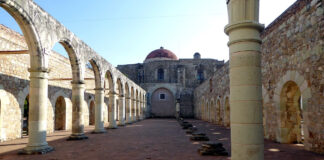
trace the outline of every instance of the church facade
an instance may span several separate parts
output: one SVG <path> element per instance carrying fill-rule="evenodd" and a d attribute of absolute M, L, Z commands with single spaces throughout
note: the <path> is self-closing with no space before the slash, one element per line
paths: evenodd
<path fill-rule="evenodd" d="M 120 65 L 116 67 L 128 77 L 147 91 L 147 106 L 146 117 L 174 117 L 176 112 L 175 104 L 180 103 L 180 113 L 182 117 L 194 117 L 193 97 L 194 89 L 198 86 L 205 80 L 211 76 L 224 65 L 224 61 L 220 61 L 213 59 L 202 59 L 200 53 L 195 53 L 192 59 L 180 59 L 171 51 L 162 47 L 149 53 L 143 63 Z"/>

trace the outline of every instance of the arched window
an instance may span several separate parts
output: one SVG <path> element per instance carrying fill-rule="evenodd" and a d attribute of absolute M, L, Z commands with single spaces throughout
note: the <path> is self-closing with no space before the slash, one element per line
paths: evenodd
<path fill-rule="evenodd" d="M 158 77 L 157 75 L 158 80 L 164 80 L 164 71 L 161 67 L 159 70 L 158 68 Z"/>
<path fill-rule="evenodd" d="M 200 82 L 204 81 L 204 76 L 203 69 L 202 71 L 201 69 L 197 71 L 197 80 L 201 81 Z"/>

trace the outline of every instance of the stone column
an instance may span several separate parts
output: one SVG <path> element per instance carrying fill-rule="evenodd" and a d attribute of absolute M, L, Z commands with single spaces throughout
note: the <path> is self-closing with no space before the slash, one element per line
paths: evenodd
<path fill-rule="evenodd" d="M 228 0 L 228 4 L 229 24 L 225 27 L 225 31 L 229 36 L 230 67 L 230 102 L 231 110 L 230 114 L 231 130 L 231 146 L 232 160 L 259 160 L 264 159 L 264 143 L 262 119 L 262 94 L 261 71 L 261 56 L 260 51 L 261 43 L 260 32 L 263 30 L 264 26 L 259 23 L 259 0 Z"/>
<path fill-rule="evenodd" d="M 139 121 L 140 119 L 140 101 L 139 100 L 135 101 L 137 102 L 136 105 L 136 120 Z"/>
<path fill-rule="evenodd" d="M 49 152 L 54 149 L 46 143 L 47 121 L 47 111 L 48 107 L 47 103 L 48 99 L 48 69 L 41 69 L 37 70 L 29 69 L 30 75 L 30 83 L 29 106 L 29 127 L 28 143 L 26 147 L 20 152 L 23 154 L 30 154 L 41 153 L 41 154 Z"/>
<path fill-rule="evenodd" d="M 114 92 L 109 92 L 109 105 L 108 109 L 109 113 L 108 117 L 109 119 L 109 124 L 108 128 L 114 129 L 117 128 L 115 117 L 116 104 L 117 94 Z"/>
<path fill-rule="evenodd" d="M 79 140 L 88 139 L 88 138 L 84 133 L 84 118 L 83 114 L 84 98 L 85 85 L 83 81 L 75 82 L 72 81 L 72 133 L 68 140 Z"/>
<path fill-rule="evenodd" d="M 104 128 L 103 110 L 104 102 L 104 89 L 102 88 L 96 88 L 95 91 L 95 128 L 93 132 L 94 133 L 104 133 L 106 132 Z"/>
<path fill-rule="evenodd" d="M 139 105 L 139 120 L 143 120 L 143 103 L 141 100 L 139 103 L 140 107 Z"/>
<path fill-rule="evenodd" d="M 125 104 L 125 99 L 124 95 L 120 95 L 119 98 L 119 107 L 118 105 L 119 109 L 118 120 L 119 120 L 118 123 L 119 126 L 123 126 L 125 125 L 124 114 L 125 108 L 124 110 Z"/>
<path fill-rule="evenodd" d="M 137 115 L 136 111 L 136 107 L 137 109 L 136 104 L 136 99 L 133 99 L 133 112 L 132 119 L 134 123 L 136 120 L 136 113 Z"/>
<path fill-rule="evenodd" d="M 130 97 L 126 97 L 125 103 L 126 115 L 125 113 L 126 119 L 126 123 L 128 124 L 132 123 L 131 114 L 132 114 L 131 107 L 131 98 Z"/>

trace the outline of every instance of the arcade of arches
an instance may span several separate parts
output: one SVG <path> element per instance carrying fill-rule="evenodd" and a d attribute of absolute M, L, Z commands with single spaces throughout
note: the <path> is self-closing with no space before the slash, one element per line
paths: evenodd
<path fill-rule="evenodd" d="M 105 133 L 107 128 L 117 128 L 150 117 L 174 117 L 176 113 L 176 104 L 180 104 L 180 112 L 187 117 L 199 119 L 230 128 L 242 135 L 232 134 L 232 159 L 239 159 L 238 155 L 248 152 L 250 146 L 254 145 L 258 150 L 253 159 L 263 159 L 263 138 L 282 143 L 298 143 L 308 150 L 319 153 L 324 153 L 324 130 L 323 107 L 324 102 L 323 45 L 323 34 L 324 17 L 323 0 L 298 0 L 271 24 L 264 29 L 258 22 L 258 13 L 243 10 L 234 10 L 235 6 L 247 0 L 228 0 L 228 9 L 233 13 L 229 17 L 230 24 L 225 29 L 230 38 L 231 64 L 215 60 L 200 60 L 200 54 L 195 54 L 194 60 L 187 61 L 205 62 L 212 67 L 200 64 L 193 67 L 190 63 L 185 69 L 180 67 L 173 71 L 180 74 L 172 77 L 171 71 L 161 64 L 165 62 L 178 62 L 179 60 L 171 51 L 161 48 L 152 52 L 144 62 L 145 65 L 158 67 L 148 77 L 144 78 L 146 73 L 141 67 L 136 67 L 139 72 L 135 78 L 123 72 L 123 66 L 116 68 L 98 54 L 31 0 L 22 1 L 14 0 L 0 0 L 0 6 L 14 17 L 23 31 L 23 36 L 0 24 L 0 141 L 7 141 L 20 138 L 24 136 L 28 137 L 28 143 L 22 152 L 27 154 L 48 152 L 54 149 L 46 143 L 46 134 L 61 130 L 72 131 L 69 140 L 78 140 L 87 139 L 83 129 L 90 125 L 94 126 L 93 133 Z M 53 45 L 60 43 L 67 52 L 68 58 L 64 57 L 52 50 Z M 244 141 L 237 136 L 252 137 L 251 141 Z M 247 37 L 238 36 L 246 32 L 251 32 Z M 154 57 L 155 53 L 161 55 L 161 51 L 165 57 Z M 145 84 L 145 79 L 151 79 L 152 83 Z M 34 15 L 28 15 L 30 8 L 34 11 Z M 251 130 L 247 130 L 246 124 L 253 126 Z M 249 5 L 258 8 L 251 0 Z M 197 68 L 196 72 L 189 72 L 193 68 Z M 243 17 L 238 15 L 248 15 Z"/>

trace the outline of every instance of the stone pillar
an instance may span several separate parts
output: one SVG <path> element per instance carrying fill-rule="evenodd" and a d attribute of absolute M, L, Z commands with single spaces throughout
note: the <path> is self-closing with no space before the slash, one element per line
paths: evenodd
<path fill-rule="evenodd" d="M 93 132 L 94 133 L 104 133 L 106 132 L 104 128 L 103 110 L 104 102 L 104 89 L 102 88 L 96 88 L 95 91 L 95 128 Z"/>
<path fill-rule="evenodd" d="M 137 102 L 136 105 L 136 119 L 137 121 L 140 120 L 140 101 L 139 100 L 135 101 Z"/>
<path fill-rule="evenodd" d="M 83 114 L 84 98 L 85 85 L 84 82 L 80 81 L 78 82 L 72 82 L 72 133 L 68 140 L 81 140 L 89 138 L 84 134 L 84 118 Z"/>
<path fill-rule="evenodd" d="M 119 98 L 119 107 L 118 105 L 119 109 L 118 120 L 119 120 L 118 123 L 119 126 L 123 126 L 125 125 L 124 114 L 125 108 L 124 110 L 125 104 L 125 99 L 124 95 L 120 95 Z"/>
<path fill-rule="evenodd" d="M 126 97 L 125 105 L 126 107 L 125 106 L 126 112 L 126 116 L 125 114 L 126 118 L 126 123 L 128 124 L 132 123 L 132 116 L 131 105 L 131 101 L 132 101 L 130 97 Z"/>
<path fill-rule="evenodd" d="M 109 119 L 109 124 L 108 128 L 112 128 L 113 129 L 117 128 L 115 116 L 116 104 L 117 94 L 114 92 L 109 92 L 109 105 L 108 109 L 109 113 L 108 117 Z"/>
<path fill-rule="evenodd" d="M 261 71 L 261 56 L 260 51 L 261 43 L 260 32 L 263 30 L 264 26 L 259 23 L 259 0 L 228 0 L 228 4 L 229 24 L 225 27 L 225 31 L 229 36 L 230 68 L 230 102 L 231 110 L 230 114 L 231 130 L 231 146 L 232 160 L 259 160 L 264 159 L 264 143 L 262 119 L 262 94 Z"/>
<path fill-rule="evenodd" d="M 143 120 L 143 102 L 141 101 L 138 103 L 140 104 L 139 109 L 139 119 L 142 120 Z"/>
<path fill-rule="evenodd" d="M 23 154 L 37 154 L 41 153 L 41 154 L 49 152 L 54 149 L 46 143 L 47 121 L 47 111 L 48 107 L 47 103 L 48 99 L 48 69 L 41 69 L 37 70 L 29 69 L 30 75 L 30 83 L 29 106 L 29 128 L 28 143 L 26 147 L 20 152 Z"/>
<path fill-rule="evenodd" d="M 136 104 L 136 99 L 133 99 L 133 110 L 132 119 L 134 123 L 136 120 L 136 107 L 137 109 Z"/>

